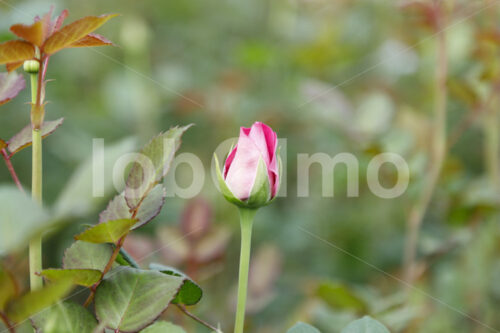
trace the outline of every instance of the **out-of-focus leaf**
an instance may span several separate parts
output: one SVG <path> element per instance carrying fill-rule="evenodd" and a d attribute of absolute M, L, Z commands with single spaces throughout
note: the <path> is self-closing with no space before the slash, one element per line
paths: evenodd
<path fill-rule="evenodd" d="M 32 317 L 32 322 L 38 333 L 93 333 L 98 323 L 91 313 L 81 305 L 70 302 L 59 302 Z"/>
<path fill-rule="evenodd" d="M 122 332 L 136 332 L 150 324 L 153 321 L 162 313 L 174 298 L 183 283 L 183 278 L 172 276 L 158 272 L 136 269 L 128 267 L 120 267 L 109 274 L 101 283 L 97 289 L 95 299 L 95 307 L 97 316 L 100 322 L 107 322 L 107 327 Z"/>
<path fill-rule="evenodd" d="M 158 238 L 160 243 L 161 253 L 164 258 L 164 260 L 170 264 L 175 265 L 181 263 L 186 260 L 190 252 L 190 245 L 183 234 L 182 234 L 178 228 L 172 227 L 161 227 L 157 232 Z"/>
<path fill-rule="evenodd" d="M 27 244 L 30 239 L 43 231 L 47 228 L 51 221 L 50 217 L 43 207 L 33 201 L 27 196 L 21 192 L 15 186 L 0 186 L 0 255 L 5 255 L 11 251 L 16 250 Z"/>
<path fill-rule="evenodd" d="M 27 147 L 32 144 L 32 129 L 31 125 L 28 125 L 25 127 L 11 138 L 8 143 L 8 149 L 11 154 L 14 154 Z M 48 121 L 44 122 L 41 129 L 42 133 L 42 139 L 53 133 L 63 122 L 65 118 L 60 118 L 53 121 Z"/>
<path fill-rule="evenodd" d="M 184 282 L 181 287 L 178 293 L 172 303 L 176 304 L 193 305 L 199 302 L 202 297 L 203 292 L 200 286 L 184 273 L 172 267 L 154 263 L 150 264 L 150 269 L 161 272 L 166 274 L 183 278 Z"/>
<path fill-rule="evenodd" d="M 57 216 L 68 217 L 84 216 L 93 210 L 95 206 L 101 203 L 106 195 L 110 195 L 113 188 L 112 173 L 116 161 L 122 156 L 134 150 L 135 146 L 135 140 L 129 138 L 107 147 L 106 147 L 102 153 L 96 153 L 96 156 L 87 158 L 72 176 L 59 196 L 55 204 L 55 212 Z M 97 165 L 102 165 L 102 169 L 103 180 L 97 185 L 101 186 L 103 191 L 98 195 L 94 195 L 94 175 L 93 168 Z"/>
<path fill-rule="evenodd" d="M 132 228 L 133 229 L 139 228 L 151 220 L 159 214 L 164 203 L 164 199 L 166 194 L 162 184 L 158 184 L 148 193 L 146 197 L 140 205 L 136 217 L 138 221 Z M 108 205 L 106 209 L 100 215 L 100 222 L 116 219 L 131 218 L 132 215 L 124 197 L 124 193 L 121 193 L 114 198 Z"/>
<path fill-rule="evenodd" d="M 70 280 L 75 284 L 80 285 L 85 287 L 89 287 L 93 285 L 100 280 L 102 274 L 100 270 L 90 269 L 46 269 L 41 272 L 41 275 L 51 281 Z"/>
<path fill-rule="evenodd" d="M 257 313 L 270 303 L 276 296 L 276 292 L 274 290 L 274 284 L 281 271 L 281 255 L 277 247 L 270 244 L 260 246 L 252 258 L 251 263 L 249 279 L 248 295 L 246 311 L 249 313 Z"/>
<path fill-rule="evenodd" d="M 364 316 L 363 318 L 353 321 L 342 330 L 341 333 L 390 333 L 390 331 L 382 324 L 376 320 L 368 316 Z"/>
<path fill-rule="evenodd" d="M 468 82 L 464 80 L 454 79 L 450 79 L 452 80 L 448 80 L 447 85 L 450 93 L 470 106 L 476 106 L 479 100 L 479 97 L 473 86 Z"/>
<path fill-rule="evenodd" d="M 86 230 L 80 234 L 75 236 L 75 239 L 93 243 L 115 243 L 122 237 L 129 232 L 131 227 L 137 222 L 137 219 L 118 219 L 104 222 L 96 225 Z"/>
<path fill-rule="evenodd" d="M 469 182 L 468 187 L 462 192 L 464 206 L 469 207 L 481 207 L 486 208 L 495 209 L 500 206 L 500 197 L 494 186 L 491 182 L 487 177 L 480 177 Z"/>
<path fill-rule="evenodd" d="M 24 41 L 16 40 L 8 41 L 0 44 L 0 64 L 4 64 L 18 62 L 28 60 L 34 58 L 35 54 L 35 50 L 33 46 L 29 43 Z"/>
<path fill-rule="evenodd" d="M 166 333 L 164 332 L 173 333 L 185 333 L 185 330 L 181 327 L 165 321 L 157 321 L 155 323 L 140 331 L 140 333 Z"/>
<path fill-rule="evenodd" d="M 126 182 L 125 197 L 127 204 L 130 209 L 135 209 L 141 202 L 148 193 L 167 173 L 174 158 L 175 154 L 181 143 L 181 136 L 191 125 L 181 127 L 175 127 L 155 137 L 147 144 L 143 148 L 140 152 L 141 158 L 133 164 L 130 173 Z"/>
<path fill-rule="evenodd" d="M 0 311 L 3 311 L 5 308 L 5 306 L 9 300 L 18 295 L 19 291 L 18 285 L 16 283 L 13 276 L 7 271 L 0 266 Z"/>
<path fill-rule="evenodd" d="M 9 101 L 18 95 L 19 92 L 25 88 L 25 81 L 22 75 L 15 73 L 0 73 L 0 105 L 7 103 Z"/>
<path fill-rule="evenodd" d="M 157 247 L 155 239 L 146 234 L 132 233 L 127 236 L 125 240 L 122 248 L 127 251 L 127 253 L 132 258 L 126 259 L 130 262 L 133 258 L 137 258 L 141 261 L 146 258 L 147 258 L 153 253 L 157 253 Z"/>
<path fill-rule="evenodd" d="M 6 315 L 15 322 L 19 322 L 28 318 L 55 303 L 70 292 L 73 287 L 72 281 L 61 281 L 44 286 L 44 288 L 31 292 L 16 299 L 10 302 L 7 307 Z"/>
<path fill-rule="evenodd" d="M 316 293 L 320 298 L 333 308 L 342 309 L 349 309 L 357 311 L 362 311 L 366 310 L 366 305 L 364 301 L 353 291 L 348 287 L 340 283 L 334 282 L 322 282 L 318 287 Z"/>
<path fill-rule="evenodd" d="M 316 328 L 308 324 L 302 322 L 298 322 L 298 323 L 288 330 L 287 333 L 320 333 L 320 331 Z"/>
<path fill-rule="evenodd" d="M 103 271 L 106 265 L 109 261 L 112 255 L 113 250 L 110 244 L 98 244 L 81 241 L 75 241 L 65 252 L 63 259 L 63 268 L 68 269 L 87 269 Z"/>
<path fill-rule="evenodd" d="M 30 25 L 16 24 L 10 27 L 10 31 L 19 37 L 39 47 L 41 46 L 44 40 L 44 28 L 46 22 L 43 20 L 39 20 Z"/>
<path fill-rule="evenodd" d="M 188 239 L 193 240 L 198 240 L 201 236 L 205 235 L 212 225 L 213 215 L 212 210 L 210 204 L 206 200 L 202 199 L 194 199 L 188 203 L 183 212 L 181 219 L 181 228 L 184 233 Z"/>
<path fill-rule="evenodd" d="M 79 47 L 94 47 L 98 46 L 115 45 L 111 41 L 100 35 L 91 33 L 74 43 L 69 46 L 70 47 L 74 48 Z"/>
<path fill-rule="evenodd" d="M 107 14 L 109 15 L 93 16 L 88 16 L 69 24 L 50 36 L 44 44 L 42 49 L 49 54 L 53 54 L 65 48 L 69 47 L 86 36 L 91 33 L 109 20 L 118 14 Z"/>
<path fill-rule="evenodd" d="M 195 247 L 193 256 L 195 257 L 197 261 L 203 263 L 211 261 L 221 256 L 226 248 L 231 236 L 231 232 L 224 228 L 217 228 L 209 233 L 198 242 Z"/>
<path fill-rule="evenodd" d="M 0 139 L 0 150 L 1 150 L 7 147 L 7 144 L 4 140 Z"/>

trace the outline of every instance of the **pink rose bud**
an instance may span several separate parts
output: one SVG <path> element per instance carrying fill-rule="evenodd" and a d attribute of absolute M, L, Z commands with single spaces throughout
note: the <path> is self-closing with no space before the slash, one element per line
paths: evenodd
<path fill-rule="evenodd" d="M 218 161 L 216 160 L 218 177 L 221 190 L 227 200 L 240 206 L 256 208 L 268 204 L 275 198 L 279 188 L 281 161 L 277 153 L 277 134 L 268 126 L 260 122 L 256 122 L 249 128 L 240 127 L 240 135 L 237 144 L 229 154 L 224 164 L 223 173 L 221 173 Z"/>

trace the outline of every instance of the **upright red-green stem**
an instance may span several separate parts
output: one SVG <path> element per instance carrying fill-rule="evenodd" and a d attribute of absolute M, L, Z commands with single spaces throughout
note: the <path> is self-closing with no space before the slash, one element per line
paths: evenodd
<path fill-rule="evenodd" d="M 439 178 L 446 153 L 446 124 L 447 90 L 446 83 L 448 71 L 448 65 L 447 52 L 442 9 L 438 7 L 436 10 L 438 11 L 436 39 L 437 37 L 437 61 L 435 75 L 434 97 L 435 99 L 434 111 L 433 134 L 431 145 L 431 154 L 428 166 L 428 170 L 423 189 L 418 200 L 412 208 L 408 220 L 404 259 L 404 276 L 406 281 L 411 284 L 415 278 L 415 266 L 416 252 L 419 234 L 422 222 L 436 187 Z"/>
<path fill-rule="evenodd" d="M 239 211 L 240 215 L 241 233 L 241 247 L 239 269 L 238 296 L 234 333 L 243 333 L 248 284 L 249 269 L 251 246 L 251 240 L 253 220 L 257 210 L 255 209 L 240 208 Z"/>
<path fill-rule="evenodd" d="M 32 102 L 31 121 L 32 119 L 32 199 L 42 205 L 42 144 L 41 123 L 43 122 L 42 105 L 42 77 L 44 61 L 43 57 L 40 58 L 39 69 L 38 73 L 30 73 L 31 82 Z M 30 241 L 29 248 L 30 280 L 30 284 L 32 291 L 43 287 L 43 278 L 35 273 L 42 271 L 42 235 L 37 235 Z"/>

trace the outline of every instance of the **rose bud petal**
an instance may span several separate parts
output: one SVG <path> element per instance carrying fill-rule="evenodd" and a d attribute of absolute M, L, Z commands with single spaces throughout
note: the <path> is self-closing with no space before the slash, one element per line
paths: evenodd
<path fill-rule="evenodd" d="M 216 157 L 218 179 L 224 196 L 231 202 L 243 207 L 259 207 L 268 204 L 275 198 L 278 191 L 280 180 L 280 172 L 281 162 L 277 152 L 277 135 L 270 127 L 260 122 L 255 122 L 251 128 L 240 128 L 240 136 L 236 145 L 229 154 L 224 164 L 224 169 L 222 174 Z"/>

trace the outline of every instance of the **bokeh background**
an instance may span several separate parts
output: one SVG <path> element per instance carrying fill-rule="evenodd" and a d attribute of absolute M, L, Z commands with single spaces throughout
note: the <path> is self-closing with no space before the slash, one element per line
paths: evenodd
<path fill-rule="evenodd" d="M 337 333 L 350 321 L 367 313 L 384 323 L 393 332 L 496 332 L 500 327 L 497 312 L 500 304 L 498 127 L 499 49 L 499 2 L 492 0 L 395 1 L 387 0 L 229 0 L 199 1 L 124 0 L 48 1 L 0 0 L 0 41 L 14 38 L 7 30 L 12 23 L 30 22 L 35 15 L 47 12 L 51 4 L 70 11 L 69 22 L 88 14 L 121 13 L 99 31 L 119 47 L 65 50 L 52 58 L 48 69 L 47 120 L 65 117 L 64 125 L 44 141 L 44 199 L 47 206 L 76 213 L 64 227 L 44 239 L 44 267 L 60 267 L 64 249 L 71 244 L 73 235 L 94 222 L 115 192 L 109 177 L 113 159 L 146 143 L 152 136 L 174 125 L 195 124 L 184 136 L 180 152 L 195 153 L 207 169 L 203 190 L 195 199 L 169 197 L 161 214 L 154 221 L 128 238 L 125 248 L 144 266 L 153 261 L 173 265 L 189 273 L 204 289 L 204 298 L 191 311 L 230 332 L 233 321 L 239 247 L 238 211 L 218 194 L 208 172 L 213 152 L 221 142 L 238 134 L 239 128 L 260 120 L 273 127 L 281 138 L 286 138 L 287 195 L 259 212 L 255 222 L 247 332 L 283 332 L 298 320 L 307 321 L 326 333 Z M 347 171 L 341 164 L 335 168 L 335 197 L 322 197 L 322 168 L 314 164 L 310 170 L 310 197 L 297 197 L 297 153 L 332 155 L 347 151 L 359 158 L 360 197 L 347 197 Z M 379 152 L 396 152 L 406 159 L 412 175 L 408 190 L 396 199 L 384 199 L 373 196 L 366 183 L 366 165 Z M 410 214 L 421 201 L 433 168 L 436 137 L 444 127 L 445 155 L 441 171 L 423 216 L 412 280 L 406 283 L 403 262 Z M 29 123 L 28 90 L 0 109 L 0 137 L 7 139 Z M 92 138 L 104 138 L 107 151 L 105 198 L 89 198 Z M 25 150 L 14 157 L 13 163 L 25 187 L 30 185 L 30 149 Z M 172 308 L 164 314 L 191 332 L 207 331 Z M 175 175 L 180 187 L 191 184 L 191 169 L 180 164 Z M 441 111 L 434 101 L 446 95 L 446 125 L 441 127 L 434 116 Z M 392 186 L 396 170 L 385 164 L 380 175 L 382 184 Z M 439 36 L 444 37 L 445 62 L 438 62 Z M 12 183 L 6 168 L 0 165 L 0 183 Z M 25 253 L 16 256 L 17 267 L 28 267 Z M 448 68 L 443 85 L 437 75 L 446 63 Z"/>

